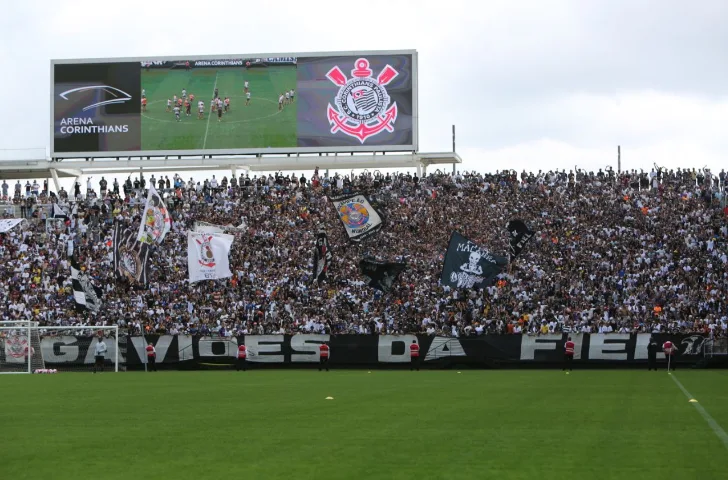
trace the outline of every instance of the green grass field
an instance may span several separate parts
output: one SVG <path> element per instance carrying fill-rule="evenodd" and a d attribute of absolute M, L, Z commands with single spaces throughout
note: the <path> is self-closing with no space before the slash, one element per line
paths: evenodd
<path fill-rule="evenodd" d="M 142 72 L 142 88 L 146 90 L 148 103 L 146 113 L 142 113 L 142 150 L 184 150 L 289 147 L 297 147 L 297 125 L 296 104 L 287 105 L 282 112 L 278 110 L 278 97 L 281 92 L 296 88 L 296 68 L 277 66 L 263 69 L 204 68 L 189 71 L 179 70 L 152 70 Z M 195 95 L 195 103 L 192 107 L 192 116 L 181 115 L 181 122 L 176 122 L 173 113 L 166 112 L 166 101 L 175 95 L 180 96 L 183 88 L 187 88 L 187 93 Z M 216 86 L 220 97 L 231 97 L 231 111 L 223 116 L 222 123 L 210 115 L 210 103 Z M 198 121 L 196 104 L 201 99 L 206 105 L 205 119 Z M 250 81 L 251 103 L 245 107 L 244 80 Z"/>
<path fill-rule="evenodd" d="M 247 479 L 605 479 L 674 480 L 728 478 L 728 450 L 666 372 L 626 371 L 577 371 L 568 376 L 559 371 L 394 371 L 265 371 L 185 372 L 30 375 L 3 376 L 0 404 L 0 478 L 7 479 Z M 728 427 L 728 371 L 681 371 L 676 376 L 723 428 Z"/>

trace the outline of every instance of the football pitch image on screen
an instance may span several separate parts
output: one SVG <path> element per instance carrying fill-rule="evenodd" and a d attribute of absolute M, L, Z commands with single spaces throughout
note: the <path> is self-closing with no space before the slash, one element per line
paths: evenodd
<path fill-rule="evenodd" d="M 270 66 L 261 68 L 208 68 L 147 70 L 142 72 L 142 150 L 204 150 L 297 147 L 296 82 L 296 66 Z"/>

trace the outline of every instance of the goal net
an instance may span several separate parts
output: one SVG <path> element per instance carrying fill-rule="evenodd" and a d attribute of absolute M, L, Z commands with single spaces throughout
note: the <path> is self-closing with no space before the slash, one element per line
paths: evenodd
<path fill-rule="evenodd" d="M 39 326 L 37 322 L 0 322 L 0 373 L 48 373 L 77 371 L 82 372 L 93 371 L 98 345 L 103 357 L 104 371 L 119 371 L 118 327 L 57 327 Z"/>

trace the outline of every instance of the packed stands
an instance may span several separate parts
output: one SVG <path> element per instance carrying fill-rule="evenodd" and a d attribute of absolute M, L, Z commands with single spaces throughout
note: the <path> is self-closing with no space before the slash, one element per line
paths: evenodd
<path fill-rule="evenodd" d="M 35 184 L 4 187 L 0 212 L 28 219 L 0 237 L 0 314 L 3 320 L 30 319 L 49 325 L 112 325 L 150 332 L 213 335 L 314 332 L 371 334 L 417 332 L 441 335 L 532 334 L 559 332 L 702 332 L 724 337 L 728 328 L 727 286 L 728 264 L 726 212 L 721 188 L 726 175 L 692 170 L 659 170 L 646 173 L 524 172 L 433 174 L 421 179 L 409 174 L 364 174 L 353 177 L 279 175 L 185 182 L 180 177 L 148 179 L 164 193 L 175 222 L 164 243 L 153 251 L 147 290 L 115 282 L 112 269 L 112 226 L 115 219 L 135 225 L 140 221 L 147 179 L 129 179 L 121 185 L 78 185 L 71 191 L 48 196 L 48 186 Z M 497 253 L 506 253 L 508 242 L 505 224 L 512 218 L 524 219 L 538 235 L 492 286 L 483 291 L 449 291 L 439 285 L 440 268 L 451 231 L 457 231 Z M 234 278 L 224 281 L 187 284 L 186 232 L 198 221 L 238 227 L 230 259 Z M 385 215 L 387 224 L 379 234 L 358 245 L 348 243 L 328 196 L 351 191 L 366 193 Z M 74 311 L 68 253 L 71 240 L 81 264 L 104 290 L 103 309 L 96 317 Z M 408 267 L 388 295 L 363 284 L 356 264 L 363 255 L 406 262 Z M 311 282 L 315 233 L 322 227 L 327 231 L 334 256 L 327 283 Z M 46 228 L 55 198 L 75 213 L 60 229 Z"/>

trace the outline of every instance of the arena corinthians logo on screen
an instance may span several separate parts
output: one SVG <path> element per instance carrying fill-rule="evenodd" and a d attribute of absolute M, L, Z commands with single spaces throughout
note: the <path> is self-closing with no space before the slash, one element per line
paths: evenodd
<path fill-rule="evenodd" d="M 132 96 L 120 89 L 107 85 L 95 85 L 75 88 L 63 92 L 58 95 L 65 101 L 73 101 L 74 94 L 81 95 L 86 99 L 89 93 L 94 96 L 94 100 L 89 104 L 81 108 L 82 112 L 86 112 L 92 110 L 108 105 L 125 103 L 132 100 Z M 129 129 L 129 125 L 95 125 L 92 118 L 86 117 L 71 117 L 67 118 L 62 118 L 60 122 L 60 134 L 101 133 L 126 133 Z"/>
<path fill-rule="evenodd" d="M 393 132 L 398 110 L 396 103 L 392 103 L 385 87 L 400 74 L 388 64 L 374 79 L 373 72 L 369 67 L 369 61 L 365 58 L 358 58 L 355 63 L 355 68 L 351 70 L 352 78 L 348 79 L 338 66 L 333 67 L 325 76 L 340 88 L 334 100 L 335 106 L 328 104 L 327 115 L 331 128 L 331 133 L 341 132 L 357 139 L 363 144 L 367 139 L 380 133 L 385 130 Z"/>

